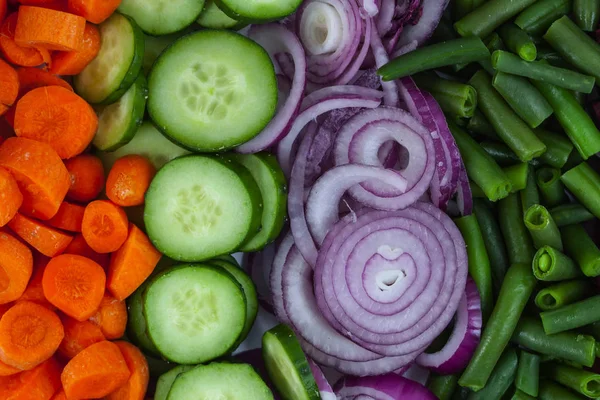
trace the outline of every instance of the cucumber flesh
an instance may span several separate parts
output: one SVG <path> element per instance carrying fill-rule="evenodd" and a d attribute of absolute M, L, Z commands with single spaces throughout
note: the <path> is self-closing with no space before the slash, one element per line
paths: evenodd
<path fill-rule="evenodd" d="M 145 284 L 139 288 L 134 293 L 127 301 L 128 310 L 127 333 L 133 342 L 145 351 L 153 355 L 160 355 L 154 344 L 150 339 L 148 335 L 146 321 L 143 312 L 143 292 L 147 286 Z"/>
<path fill-rule="evenodd" d="M 122 0 L 119 7 L 119 11 L 134 18 L 143 31 L 151 35 L 158 36 L 170 34 L 181 31 L 190 25 L 198 18 L 204 7 L 204 0 Z"/>
<path fill-rule="evenodd" d="M 180 365 L 175 367 L 167 372 L 161 375 L 157 381 L 155 394 L 154 396 L 154 400 L 167 400 L 169 392 L 174 382 L 179 375 L 192 369 L 196 366 L 188 365 Z"/>
<path fill-rule="evenodd" d="M 252 23 L 257 23 L 278 20 L 290 15 L 295 12 L 302 2 L 302 0 L 215 0 L 220 9 L 225 12 L 228 16 L 237 20 Z"/>
<path fill-rule="evenodd" d="M 211 29 L 241 29 L 245 24 L 231 18 L 226 14 L 215 4 L 213 0 L 206 0 L 204 9 L 197 21 L 200 26 Z"/>

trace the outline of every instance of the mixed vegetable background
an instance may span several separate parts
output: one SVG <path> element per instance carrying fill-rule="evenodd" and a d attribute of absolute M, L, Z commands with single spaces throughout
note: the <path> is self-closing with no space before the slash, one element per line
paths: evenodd
<path fill-rule="evenodd" d="M 600 151 L 600 43 L 600 0 L 0 0 L 0 400 L 145 400 L 251 400 L 534 399 L 600 399 L 600 318 L 598 224 L 600 213 L 600 178 L 596 156 Z"/>

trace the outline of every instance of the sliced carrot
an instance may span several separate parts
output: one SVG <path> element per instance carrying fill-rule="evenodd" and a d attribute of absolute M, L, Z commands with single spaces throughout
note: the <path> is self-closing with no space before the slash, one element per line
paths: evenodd
<path fill-rule="evenodd" d="M 68 400 L 64 391 L 65 390 L 60 389 L 51 399 L 52 400 Z"/>
<path fill-rule="evenodd" d="M 27 47 L 18 45 L 14 39 L 15 32 L 17 24 L 18 15 L 16 12 L 9 15 L 4 21 L 0 30 L 0 51 L 4 56 L 7 61 L 13 64 L 26 67 L 33 67 L 41 65 L 45 63 L 48 64 L 51 62 L 51 55 L 47 49 L 39 47 Z"/>
<path fill-rule="evenodd" d="M 16 368 L 4 363 L 4 362 L 0 361 L 0 377 L 10 376 L 21 372 L 23 371 L 17 368 Z M 0 304 L 0 320 L 4 314 L 15 304 L 13 303 L 7 303 L 5 304 Z M 0 382 L 2 382 L 2 378 L 0 378 Z"/>
<path fill-rule="evenodd" d="M 23 197 L 16 181 L 10 173 L 5 169 L 0 167 L 0 227 L 5 226 L 16 214 L 23 202 Z"/>
<path fill-rule="evenodd" d="M 109 201 L 101 200 L 90 202 L 86 207 L 82 227 L 82 233 L 88 245 L 95 251 L 99 253 L 110 253 L 119 249 L 127 239 L 128 235 L 128 219 L 126 214 L 123 209 Z"/>
<path fill-rule="evenodd" d="M 19 89 L 19 78 L 17 73 L 14 68 L 1 59 L 0 60 L 0 105 L 7 107 L 11 107 L 14 103 L 18 95 Z M 4 114 L 0 112 L 0 116 Z"/>
<path fill-rule="evenodd" d="M 101 38 L 99 29 L 91 23 L 87 23 L 84 32 L 82 44 L 78 50 L 67 52 L 57 52 L 52 55 L 52 64 L 50 70 L 51 73 L 59 75 L 76 75 L 82 72 L 85 67 L 96 57 L 100 49 L 101 43 Z"/>
<path fill-rule="evenodd" d="M 112 254 L 108 273 L 107 286 L 108 290 L 119 300 L 123 300 L 129 296 L 152 274 L 162 255 L 152 244 L 146 235 L 138 228 L 134 225 L 130 224 L 129 236 L 123 246 L 116 252 Z"/>
<path fill-rule="evenodd" d="M 56 309 L 46 298 L 43 292 L 42 280 L 46 265 L 51 259 L 38 253 L 34 257 L 34 271 L 25 291 L 18 301 L 27 301 L 34 302 L 52 310 L 55 311 Z"/>
<path fill-rule="evenodd" d="M 140 350 L 135 346 L 127 342 L 119 341 L 114 343 L 119 347 L 131 374 L 129 379 L 126 384 L 105 398 L 105 400 L 144 400 L 147 391 L 149 380 L 149 368 L 147 360 Z"/>
<path fill-rule="evenodd" d="M 131 375 L 121 351 L 117 345 L 108 341 L 102 341 L 88 347 L 68 362 L 61 375 L 62 386 L 69 400 L 77 400 L 91 398 L 100 398 L 106 396 L 125 384 Z"/>
<path fill-rule="evenodd" d="M 46 86 L 32 90 L 23 96 L 17 103 L 14 126 L 15 132 L 17 136 L 45 142 L 52 146 L 59 156 L 64 159 L 72 158 L 83 152 L 92 141 L 98 127 L 98 118 L 91 106 L 79 96 L 71 91 L 59 86 Z"/>
<path fill-rule="evenodd" d="M 83 154 L 65 161 L 65 165 L 70 175 L 71 185 L 66 197 L 75 201 L 87 203 L 97 198 L 103 189 L 105 182 L 105 174 L 103 165 L 100 159 L 93 155 L 87 154 Z"/>
<path fill-rule="evenodd" d="M 86 348 L 105 339 L 99 327 L 89 321 L 79 321 L 64 315 L 61 319 L 63 323 L 65 334 L 64 338 L 60 345 L 58 350 L 60 354 L 68 359 L 72 359 L 74 357 Z"/>
<path fill-rule="evenodd" d="M 64 336 L 64 331 L 62 323 L 56 313 L 38 304 L 31 302 L 19 302 L 6 312 L 0 321 L 0 360 L 13 367 L 25 370 L 31 369 L 49 359 L 57 350 Z"/>
<path fill-rule="evenodd" d="M 113 14 L 115 10 L 119 7 L 121 0 L 68 0 L 68 8 L 70 12 L 81 16 L 92 23 L 99 24 L 105 20 Z"/>
<path fill-rule="evenodd" d="M 72 232 L 81 232 L 81 228 L 85 207 L 67 202 L 63 202 L 57 213 L 52 219 L 48 220 L 48 224 L 54 227 Z"/>
<path fill-rule="evenodd" d="M 152 163 L 145 157 L 138 155 L 127 155 L 117 160 L 113 165 L 107 177 L 106 190 L 107 197 L 116 204 L 125 207 L 142 205 L 144 202 L 144 196 L 156 172 L 156 170 Z"/>
<path fill-rule="evenodd" d="M 73 89 L 71 85 L 63 79 L 47 71 L 38 68 L 28 67 L 17 68 L 17 73 L 19 78 L 20 84 L 19 96 L 21 97 L 30 91 L 37 88 L 47 86 L 60 86 L 73 92 Z"/>
<path fill-rule="evenodd" d="M 122 338 L 125 333 L 128 318 L 127 307 L 124 301 L 120 301 L 108 294 L 105 294 L 98 310 L 98 311 L 88 320 L 99 327 L 106 338 L 110 340 Z"/>
<path fill-rule="evenodd" d="M 20 6 L 18 13 L 18 20 L 14 38 L 17 44 L 24 46 L 40 46 L 50 50 L 70 51 L 77 50 L 81 47 L 83 40 L 83 35 L 85 28 L 86 20 L 79 16 L 73 14 L 40 7 L 28 6 Z"/>
<path fill-rule="evenodd" d="M 61 367 L 56 359 L 50 358 L 33 369 L 16 375 L 0 378 L 0 398 L 4 400 L 49 400 L 61 386 Z"/>
<path fill-rule="evenodd" d="M 22 239 L 44 255 L 49 257 L 53 257 L 63 253 L 74 237 L 21 214 L 17 214 L 7 225 Z"/>
<path fill-rule="evenodd" d="M 67 248 L 64 253 L 67 254 L 73 254 L 82 256 L 88 258 L 92 260 L 98 264 L 106 270 L 108 267 L 110 259 L 110 255 L 106 253 L 102 254 L 96 252 L 90 248 L 82 234 L 77 234 Z"/>
<path fill-rule="evenodd" d="M 26 288 L 33 271 L 33 258 L 31 250 L 17 239 L 8 233 L 0 230 L 0 304 L 9 303 L 20 298 L 24 292 Z"/>
<path fill-rule="evenodd" d="M 0 166 L 8 170 L 16 180 L 23 195 L 23 203 L 19 212 L 41 219 L 48 220 L 56 214 L 70 186 L 69 174 L 61 159 L 51 147 L 47 144 L 24 138 L 14 137 L 4 141 L 0 147 Z"/>

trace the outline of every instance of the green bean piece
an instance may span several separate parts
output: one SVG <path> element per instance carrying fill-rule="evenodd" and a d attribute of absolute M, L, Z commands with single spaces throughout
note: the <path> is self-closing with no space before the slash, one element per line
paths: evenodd
<path fill-rule="evenodd" d="M 574 18 L 577 25 L 584 31 L 592 32 L 597 28 L 600 21 L 600 0 L 574 0 L 573 9 Z"/>
<path fill-rule="evenodd" d="M 452 396 L 454 393 L 458 385 L 458 375 L 439 375 L 432 373 L 429 377 L 427 384 L 427 388 L 440 400 L 451 400 Z"/>
<path fill-rule="evenodd" d="M 539 379 L 540 359 L 539 355 L 528 352 L 522 349 L 519 355 L 519 361 L 515 383 L 516 388 L 526 394 L 535 397 L 538 395 L 539 383 Z"/>
<path fill-rule="evenodd" d="M 485 117 L 482 112 L 476 109 L 473 116 L 470 118 L 466 128 L 470 132 L 482 137 L 494 140 L 498 140 L 498 137 L 493 127 Z"/>
<path fill-rule="evenodd" d="M 540 0 L 527 8 L 516 17 L 515 24 L 528 33 L 532 35 L 539 36 L 543 34 L 549 28 L 551 24 L 559 18 L 569 13 L 571 9 L 571 0 Z"/>
<path fill-rule="evenodd" d="M 485 37 L 492 33 L 497 28 L 515 16 L 535 2 L 535 0 L 491 0 L 484 3 L 479 7 L 456 22 L 454 27 L 458 34 L 464 37 L 472 36 Z"/>
<path fill-rule="evenodd" d="M 456 0 L 454 6 L 454 18 L 457 19 L 461 18 L 469 13 L 473 10 L 480 6 L 483 1 L 481 0 Z"/>
<path fill-rule="evenodd" d="M 543 204 L 547 205 L 549 207 L 557 206 L 568 201 L 568 198 L 566 194 L 564 185 L 560 179 L 561 177 L 561 171 L 555 168 L 546 167 L 536 170 L 536 182 L 538 186 Z"/>
<path fill-rule="evenodd" d="M 521 163 L 521 162 L 517 155 L 505 144 L 500 142 L 492 141 L 484 141 L 478 144 L 502 167 L 506 167 L 516 165 Z"/>
<path fill-rule="evenodd" d="M 504 352 L 499 359 L 484 387 L 476 392 L 469 395 L 468 400 L 500 400 L 511 386 L 515 378 L 518 365 L 517 351 L 509 346 Z"/>
<path fill-rule="evenodd" d="M 590 211 L 597 217 L 600 218 L 600 175 L 590 167 L 588 163 L 584 162 L 568 171 L 562 175 L 561 180 L 569 191 Z"/>
<path fill-rule="evenodd" d="M 517 55 L 525 61 L 534 61 L 537 57 L 537 49 L 535 44 L 526 32 L 516 25 L 511 22 L 500 27 L 498 31 L 503 41 L 509 50 Z"/>
<path fill-rule="evenodd" d="M 538 56 L 537 61 L 546 61 L 552 65 L 561 67 L 566 68 L 572 68 L 572 66 L 563 59 L 560 54 L 550 47 L 547 47 L 543 45 L 538 45 Z M 542 2 L 537 2 L 534 6 L 541 3 Z"/>
<path fill-rule="evenodd" d="M 592 323 L 600 321 L 600 295 L 582 300 L 557 309 L 546 311 L 540 313 L 545 332 L 549 335 L 583 327 Z"/>
<path fill-rule="evenodd" d="M 487 197 L 481 188 L 476 184 L 472 181 L 469 181 L 470 184 L 472 195 L 474 198 L 478 198 L 483 199 L 483 198 L 487 199 Z"/>
<path fill-rule="evenodd" d="M 460 385 L 475 391 L 479 391 L 486 386 L 494 369 L 506 347 L 513 333 L 523 311 L 536 285 L 536 281 L 531 272 L 531 268 L 526 264 L 513 264 L 508 270 L 502 285 L 499 296 L 491 316 L 482 333 L 480 342 L 468 366 L 459 380 Z M 514 354 L 515 371 L 516 369 L 516 354 Z"/>
<path fill-rule="evenodd" d="M 378 74 L 382 77 L 384 81 L 388 81 L 415 74 L 420 72 L 454 64 L 471 62 L 476 61 L 490 57 L 488 49 L 480 39 L 476 37 L 470 37 L 451 40 L 422 47 L 416 50 L 395 58 L 378 70 Z"/>
<path fill-rule="evenodd" d="M 545 368 L 551 378 L 558 383 L 590 398 L 595 398 L 600 397 L 600 375 L 590 371 L 586 371 L 582 369 L 572 367 L 564 364 L 553 363 Z"/>
<path fill-rule="evenodd" d="M 477 93 L 473 87 L 457 81 L 453 81 L 439 77 L 436 73 L 427 73 L 418 75 L 413 78 L 419 87 L 430 92 L 438 102 L 443 111 L 448 114 L 466 118 L 472 117 L 477 106 Z"/>
<path fill-rule="evenodd" d="M 574 224 L 565 226 L 561 228 L 561 232 L 566 254 L 573 258 L 583 273 L 589 277 L 595 277 L 600 275 L 600 251 L 590 236 L 580 224 Z"/>
<path fill-rule="evenodd" d="M 520 192 L 521 202 L 523 214 L 532 206 L 540 203 L 540 198 L 535 179 L 535 172 L 533 168 L 529 168 L 528 172 L 527 179 L 526 187 Z"/>
<path fill-rule="evenodd" d="M 568 389 L 563 386 L 556 383 L 548 380 L 543 380 L 540 387 L 539 400 L 584 400 L 584 397 L 577 394 Z"/>
<path fill-rule="evenodd" d="M 531 396 L 517 389 L 511 398 L 511 400 L 534 400 L 537 398 L 532 396 Z"/>
<path fill-rule="evenodd" d="M 525 225 L 529 231 L 533 240 L 533 244 L 536 249 L 538 249 L 544 246 L 550 246 L 558 250 L 562 251 L 563 247 L 561 235 L 557 226 L 548 210 L 540 204 L 531 206 L 525 213 L 524 218 Z"/>
<path fill-rule="evenodd" d="M 571 203 L 558 206 L 551 209 L 550 212 L 554 220 L 558 227 L 562 227 L 568 225 L 574 224 L 578 224 L 584 222 L 594 219 L 594 215 L 590 213 L 587 209 L 580 204 L 576 203 Z"/>
<path fill-rule="evenodd" d="M 537 251 L 534 257 L 532 264 L 533 273 L 538 280 L 545 281 L 561 281 L 583 276 L 581 270 L 573 260 L 560 251 L 549 246 L 544 246 Z"/>
<path fill-rule="evenodd" d="M 486 153 L 476 141 L 454 123 L 448 119 L 448 124 L 461 153 L 466 170 L 470 179 L 474 181 L 484 192 L 491 201 L 496 201 L 507 196 L 511 190 L 511 186 L 510 182 L 502 170 L 490 155 Z"/>
<path fill-rule="evenodd" d="M 592 283 L 588 280 L 583 280 L 576 280 L 561 282 L 543 289 L 539 291 L 535 298 L 535 303 L 537 307 L 544 311 L 555 310 L 580 300 L 586 297 L 592 293 L 593 287 Z"/>
<path fill-rule="evenodd" d="M 483 41 L 486 46 L 491 53 L 496 50 L 502 50 L 506 49 L 506 48 L 500 36 L 496 32 L 492 32 L 488 37 L 486 37 Z M 495 71 L 491 63 L 491 58 L 489 57 L 478 62 L 488 74 L 493 75 Z"/>
<path fill-rule="evenodd" d="M 570 140 L 566 137 L 564 135 L 549 131 L 542 128 L 537 128 L 533 131 L 539 139 L 545 144 L 547 148 L 546 152 L 539 157 L 540 163 L 556 168 L 562 168 L 567 162 L 570 155 L 574 148 L 574 147 Z"/>
<path fill-rule="evenodd" d="M 525 122 L 522 121 L 512 110 L 492 85 L 490 77 L 482 70 L 476 73 L 470 80 L 470 84 L 477 90 L 478 96 L 479 108 L 491 123 L 499 137 L 518 155 L 521 161 L 526 162 L 534 158 L 539 156 L 545 152 L 546 146 L 538 139 Z"/>
<path fill-rule="evenodd" d="M 530 265 L 534 257 L 535 252 L 533 247 L 532 240 L 525 226 L 523 219 L 522 207 L 520 203 L 520 196 L 515 193 L 511 193 L 510 195 L 498 202 L 498 218 L 500 227 L 506 244 L 509 260 L 511 264 L 522 263 Z"/>
<path fill-rule="evenodd" d="M 504 171 L 511 183 L 512 187 L 511 193 L 515 193 L 522 190 L 526 188 L 529 169 L 529 163 L 520 163 L 515 165 L 514 165 L 503 168 Z"/>

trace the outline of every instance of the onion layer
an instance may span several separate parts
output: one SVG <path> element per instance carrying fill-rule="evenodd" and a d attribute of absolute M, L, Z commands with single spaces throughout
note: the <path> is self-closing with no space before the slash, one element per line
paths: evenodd
<path fill-rule="evenodd" d="M 339 400 L 350 400 L 358 398 L 368 398 L 376 400 L 437 400 L 436 396 L 421 384 L 405 378 L 396 374 L 384 374 L 386 375 L 363 377 L 345 377 L 334 386 Z"/>

